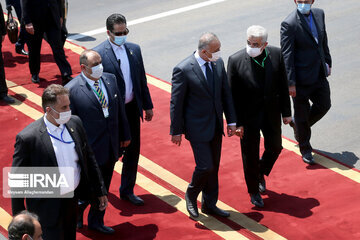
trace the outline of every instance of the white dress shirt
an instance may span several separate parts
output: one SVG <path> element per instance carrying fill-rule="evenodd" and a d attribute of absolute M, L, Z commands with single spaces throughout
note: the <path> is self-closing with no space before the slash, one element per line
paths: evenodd
<path fill-rule="evenodd" d="M 131 77 L 130 66 L 128 56 L 125 48 L 124 45 L 119 46 L 114 44 L 109 40 L 110 43 L 117 59 L 118 60 L 120 60 L 120 66 L 122 74 L 124 79 L 125 85 L 125 104 L 130 102 L 134 99 L 133 85 Z"/>
<path fill-rule="evenodd" d="M 48 133 L 60 139 L 61 139 L 61 133 L 64 128 L 62 139 L 67 142 L 73 142 L 69 144 L 64 143 L 50 136 L 50 137 L 57 161 L 58 167 L 72 167 L 74 170 L 74 184 L 72 187 L 69 182 L 70 187 L 66 188 L 60 187 L 60 194 L 63 195 L 75 190 L 80 183 L 80 179 L 81 169 L 79 163 L 79 159 L 75 149 L 75 144 L 66 127 L 62 124 L 58 127 L 53 124 L 47 120 L 46 115 L 46 113 L 43 119 L 47 128 Z M 64 174 L 65 178 L 69 179 L 73 176 L 68 177 L 69 172 L 64 172 L 60 170 L 60 174 Z"/>

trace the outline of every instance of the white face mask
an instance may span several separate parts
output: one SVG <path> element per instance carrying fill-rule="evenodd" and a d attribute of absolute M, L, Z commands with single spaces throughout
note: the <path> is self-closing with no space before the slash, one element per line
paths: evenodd
<path fill-rule="evenodd" d="M 246 51 L 250 57 L 254 57 L 252 58 L 259 56 L 262 52 L 261 48 L 254 48 L 250 47 L 247 43 L 246 47 Z"/>
<path fill-rule="evenodd" d="M 64 112 L 58 112 L 54 109 L 51 107 L 50 107 L 52 110 L 59 114 L 59 118 L 55 118 L 51 115 L 53 117 L 57 124 L 65 124 L 70 120 L 71 116 L 71 110 Z"/>
<path fill-rule="evenodd" d="M 97 79 L 98 79 L 102 76 L 103 72 L 103 66 L 100 62 L 100 64 L 95 66 L 91 68 L 92 72 L 92 74 L 90 74 L 91 77 Z"/>
<path fill-rule="evenodd" d="M 220 49 L 219 51 L 212 53 L 212 57 L 211 58 L 207 58 L 212 62 L 214 62 L 217 61 L 221 56 L 221 54 Z"/>

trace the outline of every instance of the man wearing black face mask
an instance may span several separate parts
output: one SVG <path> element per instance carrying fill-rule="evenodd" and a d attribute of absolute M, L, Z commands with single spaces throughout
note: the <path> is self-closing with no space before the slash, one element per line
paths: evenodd
<path fill-rule="evenodd" d="M 15 149 L 12 166 L 15 167 L 72 167 L 74 170 L 74 197 L 70 198 L 66 198 L 66 196 L 50 198 L 30 198 L 25 197 L 26 205 L 24 203 L 24 198 L 12 198 L 12 208 L 13 216 L 26 209 L 32 212 L 36 213 L 39 217 L 42 228 L 44 239 L 59 240 L 76 240 L 76 213 L 78 198 L 85 199 L 90 199 L 96 197 L 99 210 L 103 211 L 107 205 L 107 192 L 99 168 L 89 144 L 81 120 L 76 116 L 71 115 L 69 95 L 69 91 L 60 85 L 52 84 L 45 89 L 42 96 L 42 105 L 46 115 L 30 124 L 16 136 Z"/>
<path fill-rule="evenodd" d="M 82 73 L 71 81 L 65 87 L 70 89 L 70 93 L 71 109 L 73 114 L 79 116 L 83 123 L 92 149 L 103 176 L 107 191 L 110 185 L 115 163 L 121 157 L 123 149 L 129 145 L 130 141 L 130 132 L 125 113 L 125 108 L 121 98 L 121 94 L 117 87 L 116 77 L 110 73 L 103 73 L 102 59 L 96 51 L 92 50 L 85 50 L 80 56 L 80 62 Z M 96 204 L 92 204 L 88 217 L 88 228 L 107 234 L 114 233 L 113 229 L 104 225 L 104 219 L 105 211 L 101 211 L 97 208 Z M 78 223 L 78 227 L 81 228 L 83 224 L 83 212 L 89 203 L 85 201 L 79 204 L 80 209 Z"/>
<path fill-rule="evenodd" d="M 228 66 L 228 76 L 234 102 L 235 109 L 237 116 L 237 125 L 241 141 L 241 149 L 246 183 L 251 199 L 251 203 L 258 207 L 263 207 L 264 203 L 259 193 L 263 193 L 266 189 L 264 175 L 268 177 L 282 149 L 281 126 L 281 116 L 285 125 L 291 122 L 290 98 L 289 97 L 283 60 L 281 54 L 280 49 L 272 46 L 268 46 L 267 39 L 268 35 L 266 29 L 260 26 L 250 26 L 247 31 L 247 44 L 246 49 L 241 50 L 229 57 Z M 259 157 L 260 131 L 263 133 L 264 139 L 265 150 L 260 160 Z"/>
<path fill-rule="evenodd" d="M 310 165 L 315 163 L 312 154 L 312 147 L 310 143 L 311 133 L 311 127 L 325 115 L 331 106 L 330 93 L 330 89 L 327 77 L 331 75 L 331 69 L 332 61 L 328 45 L 327 35 L 325 25 L 325 16 L 323 10 L 311 7 L 315 0 L 294 0 L 297 5 L 297 9 L 292 12 L 281 24 L 281 47 L 286 69 L 290 94 L 293 98 L 295 123 L 290 124 L 294 127 L 295 138 L 298 142 L 303 161 Z"/>

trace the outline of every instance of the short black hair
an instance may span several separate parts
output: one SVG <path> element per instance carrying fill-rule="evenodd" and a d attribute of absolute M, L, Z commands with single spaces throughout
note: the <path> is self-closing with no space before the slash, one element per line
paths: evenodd
<path fill-rule="evenodd" d="M 46 107 L 55 105 L 57 101 L 57 96 L 61 95 L 65 95 L 69 96 L 69 90 L 61 85 L 57 84 L 51 84 L 45 89 L 42 95 L 42 106 L 45 113 L 46 111 Z"/>
<path fill-rule="evenodd" d="M 34 220 L 39 221 L 37 215 L 27 211 L 25 210 L 14 216 L 8 227 L 8 234 L 9 240 L 21 240 L 23 235 L 27 234 L 32 237 L 34 236 L 35 231 L 35 227 Z M 16 217 L 20 215 L 24 216 L 20 219 Z"/>
<path fill-rule="evenodd" d="M 116 24 L 126 24 L 126 18 L 122 14 L 114 13 L 109 16 L 106 21 L 106 28 L 111 32 L 113 31 L 115 23 Z"/>

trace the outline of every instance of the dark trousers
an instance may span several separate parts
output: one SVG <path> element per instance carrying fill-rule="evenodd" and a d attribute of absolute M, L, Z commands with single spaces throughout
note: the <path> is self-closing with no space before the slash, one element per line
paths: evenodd
<path fill-rule="evenodd" d="M 27 43 L 29 39 L 29 34 L 26 30 L 24 24 L 21 24 L 20 29 L 19 37 L 17 42 L 16 43 L 16 47 L 19 48 L 24 48 L 25 43 Z M 14 0 L 10 2 L 10 6 L 11 4 L 15 10 L 19 22 L 21 22 L 22 16 L 22 11 L 21 7 L 20 0 Z"/>
<path fill-rule="evenodd" d="M 122 196 L 124 196 L 135 193 L 133 191 L 135 185 L 137 173 L 138 164 L 140 151 L 140 119 L 139 112 L 135 99 L 125 105 L 125 109 L 130 129 L 131 137 L 131 142 L 127 148 L 125 149 L 124 156 L 122 160 L 123 163 L 121 179 L 120 194 Z"/>
<path fill-rule="evenodd" d="M 0 42 L 0 98 L 7 96 L 8 92 L 8 89 L 6 83 L 5 76 L 4 63 L 2 53 L 2 45 Z"/>
<path fill-rule="evenodd" d="M 42 226 L 43 238 L 45 240 L 76 240 L 76 226 L 77 202 L 78 202 L 77 198 L 61 198 L 60 214 L 58 223 L 54 226 L 50 227 Z"/>
<path fill-rule="evenodd" d="M 241 141 L 241 146 L 243 165 L 246 184 L 248 189 L 248 193 L 253 194 L 258 193 L 259 182 L 259 178 L 260 174 L 269 175 L 278 157 L 282 150 L 281 127 L 281 123 L 275 126 L 263 116 L 260 126 L 261 127 L 247 126 L 244 127 L 244 135 Z M 260 161 L 259 157 L 260 145 L 260 131 L 262 131 L 264 138 L 264 145 L 265 149 L 262 156 Z"/>
<path fill-rule="evenodd" d="M 293 100 L 294 106 L 294 115 L 296 127 L 297 127 L 299 144 L 300 151 L 302 155 L 309 153 L 311 153 L 312 149 L 310 142 L 311 134 L 311 126 L 315 124 L 318 121 L 327 113 L 331 106 L 330 93 L 330 89 L 328 81 L 324 78 L 312 85 L 308 86 L 304 86 L 296 85 L 296 96 Z M 310 106 L 310 100 L 313 103 Z"/>
<path fill-rule="evenodd" d="M 93 227 L 95 226 L 99 226 L 104 225 L 104 220 L 105 210 L 100 212 L 99 207 L 99 203 L 98 199 L 94 199 L 94 200 L 91 205 L 88 216 L 88 225 Z M 115 160 L 111 161 L 109 161 L 103 165 L 99 165 L 100 170 L 103 177 L 104 182 L 107 192 L 108 192 L 114 170 Z M 83 207 L 85 206 L 80 206 Z"/>
<path fill-rule="evenodd" d="M 207 207 L 211 208 L 215 206 L 218 199 L 218 174 L 221 155 L 222 135 L 221 131 L 217 130 L 212 140 L 208 142 L 200 142 L 190 141 L 194 156 L 196 165 L 192 178 L 191 182 L 188 186 L 187 193 L 190 199 L 196 199 L 200 192 L 202 191 L 202 204 Z"/>
<path fill-rule="evenodd" d="M 48 16 L 43 16 L 43 22 L 40 24 L 34 24 L 35 34 L 30 37 L 29 45 L 29 66 L 31 74 L 39 74 L 40 70 L 40 54 L 42 41 L 45 33 L 46 33 L 47 39 L 51 47 L 55 61 L 60 70 L 62 75 L 71 75 L 72 73 L 71 67 L 67 60 L 64 52 L 62 39 L 61 36 L 61 31 L 60 27 L 56 25 L 49 11 Z"/>

